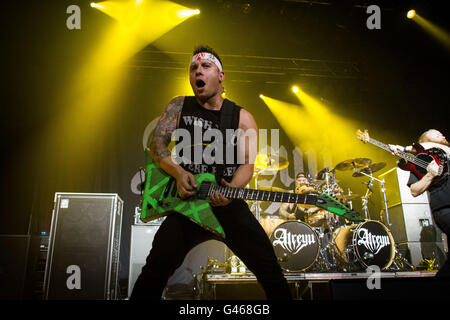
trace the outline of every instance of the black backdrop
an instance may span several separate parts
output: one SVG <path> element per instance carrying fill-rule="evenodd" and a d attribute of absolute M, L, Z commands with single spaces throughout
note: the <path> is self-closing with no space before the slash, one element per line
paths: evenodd
<path fill-rule="evenodd" d="M 2 153 L 2 204 L 0 218 L 0 234 L 22 234 L 49 231 L 54 192 L 85 192 L 118 193 L 125 202 L 122 238 L 121 276 L 126 278 L 128 273 L 129 236 L 134 210 L 140 199 L 135 190 L 136 174 L 144 162 L 143 146 L 145 129 L 161 112 L 169 100 L 178 93 L 175 84 L 186 77 L 186 68 L 164 68 L 175 60 L 170 52 L 186 53 L 187 60 L 195 44 L 211 44 L 223 57 L 226 72 L 229 61 L 234 72 L 228 73 L 225 85 L 232 98 L 253 113 L 260 128 L 280 128 L 279 124 L 258 97 L 261 92 L 281 100 L 296 102 L 289 90 L 293 81 L 303 81 L 311 94 L 335 102 L 339 107 L 335 112 L 346 118 L 365 124 L 371 130 L 375 130 L 379 139 L 407 145 L 426 129 L 436 128 L 448 135 L 448 84 L 449 50 L 421 28 L 404 18 L 406 8 L 413 7 L 433 22 L 450 32 L 443 2 L 434 1 L 432 6 L 426 1 L 372 1 L 382 8 L 381 30 L 368 30 L 365 24 L 368 16 L 360 5 L 368 5 L 363 1 L 329 1 L 327 5 L 289 1 L 248 1 L 253 9 L 245 15 L 241 9 L 244 1 L 177 1 L 189 7 L 201 9 L 201 14 L 181 24 L 134 56 L 124 67 L 126 75 L 120 95 L 101 111 L 98 119 L 89 119 L 74 127 L 79 121 L 65 115 L 65 108 L 84 93 L 62 98 L 61 93 L 88 58 L 87 54 L 99 38 L 99 33 L 110 25 L 110 18 L 89 7 L 89 1 L 29 1 L 2 4 L 2 105 L 1 109 Z M 338 61 L 357 68 L 351 77 L 332 72 L 320 77 L 297 75 L 275 77 L 267 73 L 255 74 L 238 72 L 257 60 L 250 57 L 276 57 Z M 72 4 L 79 5 L 82 13 L 81 30 L 68 30 L 65 25 L 67 7 Z M 145 68 L 145 58 L 158 53 L 164 58 L 159 60 L 158 68 Z M 285 146 L 291 162 L 294 146 L 281 130 L 280 144 Z M 304 159 L 288 169 L 291 178 L 299 168 L 313 165 Z M 391 167 L 395 165 L 395 159 L 380 153 L 380 158 Z M 364 193 L 361 184 L 348 181 L 354 192 Z M 288 188 L 278 177 L 272 183 Z M 319 155 L 315 168 L 323 167 Z M 231 60 L 237 54 L 241 60 Z M 346 159 L 333 159 L 334 163 Z"/>

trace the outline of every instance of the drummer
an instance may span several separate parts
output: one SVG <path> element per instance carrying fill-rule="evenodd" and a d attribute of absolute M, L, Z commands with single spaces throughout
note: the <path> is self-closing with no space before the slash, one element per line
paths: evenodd
<path fill-rule="evenodd" d="M 277 214 L 281 217 L 288 220 L 300 220 L 305 221 L 307 214 L 313 213 L 311 211 L 320 209 L 316 207 L 314 208 L 302 208 L 301 205 L 297 205 L 294 203 L 282 203 Z M 295 186 L 295 190 L 289 192 L 304 194 L 309 192 L 307 191 L 314 188 L 310 186 L 309 181 L 304 172 L 300 172 L 296 174 Z"/>

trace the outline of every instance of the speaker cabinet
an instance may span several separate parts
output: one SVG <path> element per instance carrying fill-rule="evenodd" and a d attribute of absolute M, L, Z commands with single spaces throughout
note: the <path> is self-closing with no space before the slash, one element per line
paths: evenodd
<path fill-rule="evenodd" d="M 444 253 L 444 242 L 441 230 L 434 224 L 429 203 L 429 198 L 428 191 L 417 197 L 413 197 L 407 184 L 410 175 L 409 171 L 405 171 L 398 168 L 393 168 L 378 177 L 385 180 L 386 194 L 388 205 L 388 214 L 392 235 L 400 250 L 404 251 L 413 265 L 417 266 L 422 259 L 430 259 L 437 258 L 439 264 L 443 263 Z M 386 223 L 386 216 L 383 211 L 382 217 Z"/>
<path fill-rule="evenodd" d="M 44 282 L 44 299 L 73 300 L 81 299 L 86 300 L 99 300 L 116 299 L 118 292 L 118 274 L 123 202 L 117 194 L 63 193 L 56 193 L 55 196 Z"/>

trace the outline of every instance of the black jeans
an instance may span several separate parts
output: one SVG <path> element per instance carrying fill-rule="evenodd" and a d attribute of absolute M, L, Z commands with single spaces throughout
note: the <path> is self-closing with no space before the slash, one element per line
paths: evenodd
<path fill-rule="evenodd" d="M 266 293 L 266 297 L 271 300 L 280 299 L 291 299 L 291 294 L 287 282 L 277 261 L 272 245 L 263 228 L 253 215 L 244 201 L 235 199 L 231 204 L 223 207 L 213 207 L 214 213 L 224 229 L 227 239 L 221 239 L 180 214 L 173 213 L 166 217 L 155 235 L 152 248 L 140 275 L 137 279 L 131 295 L 129 299 L 160 299 L 169 278 L 178 267 L 182 264 L 187 253 L 197 245 L 205 241 L 214 239 L 223 241 L 233 253 L 235 253 L 254 274 Z"/>
<path fill-rule="evenodd" d="M 450 235 L 450 207 L 445 207 L 432 212 L 434 220 L 436 224 L 447 237 L 447 241 L 449 241 Z M 448 250 L 447 257 L 446 261 L 439 270 L 436 275 L 440 277 L 444 276 L 446 277 L 450 277 L 450 256 Z"/>

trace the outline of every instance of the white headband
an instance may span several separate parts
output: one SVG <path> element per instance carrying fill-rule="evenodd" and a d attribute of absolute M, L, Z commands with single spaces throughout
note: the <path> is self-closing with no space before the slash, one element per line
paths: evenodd
<path fill-rule="evenodd" d="M 203 59 L 208 60 L 212 62 L 218 67 L 219 71 L 222 71 L 222 66 L 220 62 L 213 54 L 206 52 L 201 52 L 195 55 L 194 55 L 191 61 L 191 64 L 196 61 Z"/>

